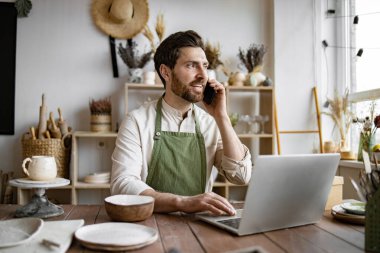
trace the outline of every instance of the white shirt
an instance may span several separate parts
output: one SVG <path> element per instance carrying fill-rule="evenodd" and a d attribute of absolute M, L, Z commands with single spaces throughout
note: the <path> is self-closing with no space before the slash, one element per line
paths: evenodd
<path fill-rule="evenodd" d="M 120 126 L 116 143 L 115 149 L 112 156 L 112 165 L 111 194 L 131 194 L 138 195 L 145 190 L 152 188 L 145 183 L 148 173 L 148 166 L 153 152 L 156 111 L 157 101 L 152 101 L 129 113 Z M 213 117 L 194 104 L 194 111 L 198 119 L 201 132 L 204 138 L 205 143 L 207 170 L 206 174 L 208 179 L 205 192 L 211 191 L 213 180 L 210 176 L 213 166 L 232 183 L 239 184 L 245 184 L 249 182 L 252 168 L 251 154 L 245 145 L 245 157 L 240 161 L 233 160 L 223 155 L 223 146 L 219 130 Z M 162 111 L 161 130 L 175 132 L 188 132 L 195 133 L 195 125 L 194 116 L 191 108 L 188 112 L 187 117 L 183 118 L 181 112 L 170 106 L 162 98 Z"/>

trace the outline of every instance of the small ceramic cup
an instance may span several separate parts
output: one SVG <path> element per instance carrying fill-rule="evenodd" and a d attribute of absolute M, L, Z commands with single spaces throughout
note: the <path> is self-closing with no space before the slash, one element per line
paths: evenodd
<path fill-rule="evenodd" d="M 155 84 L 155 80 L 156 74 L 154 71 L 147 71 L 145 72 L 144 73 L 144 83 L 146 84 L 153 85 Z"/>
<path fill-rule="evenodd" d="M 38 181 L 50 181 L 56 178 L 57 174 L 57 167 L 56 162 L 54 157 L 50 156 L 33 156 L 30 158 L 28 157 L 23 160 L 22 167 L 24 172 L 31 180 Z"/>

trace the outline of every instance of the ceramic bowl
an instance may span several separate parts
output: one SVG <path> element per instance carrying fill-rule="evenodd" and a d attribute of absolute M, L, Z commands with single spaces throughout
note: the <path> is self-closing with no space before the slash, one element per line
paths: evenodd
<path fill-rule="evenodd" d="M 106 212 L 111 219 L 115 221 L 123 221 L 127 222 L 132 221 L 140 221 L 144 220 L 148 218 L 152 215 L 154 207 L 154 198 L 149 196 L 133 195 L 114 195 L 104 199 Z"/>

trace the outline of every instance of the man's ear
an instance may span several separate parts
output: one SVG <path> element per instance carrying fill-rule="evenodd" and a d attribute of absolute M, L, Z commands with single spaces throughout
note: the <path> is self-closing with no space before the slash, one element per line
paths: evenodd
<path fill-rule="evenodd" d="M 162 77 L 164 78 L 166 82 L 168 82 L 170 78 L 171 74 L 171 69 L 167 66 L 163 64 L 160 65 L 160 70 L 159 68 Z"/>

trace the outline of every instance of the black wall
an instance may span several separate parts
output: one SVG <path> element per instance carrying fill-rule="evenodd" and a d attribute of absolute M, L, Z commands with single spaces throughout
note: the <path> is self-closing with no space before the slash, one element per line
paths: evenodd
<path fill-rule="evenodd" d="M 14 3 L 8 3 L 0 2 L 0 134 L 12 135 L 14 134 L 15 102 L 15 73 L 16 51 L 16 40 L 17 18 L 17 12 L 14 6 Z"/>

